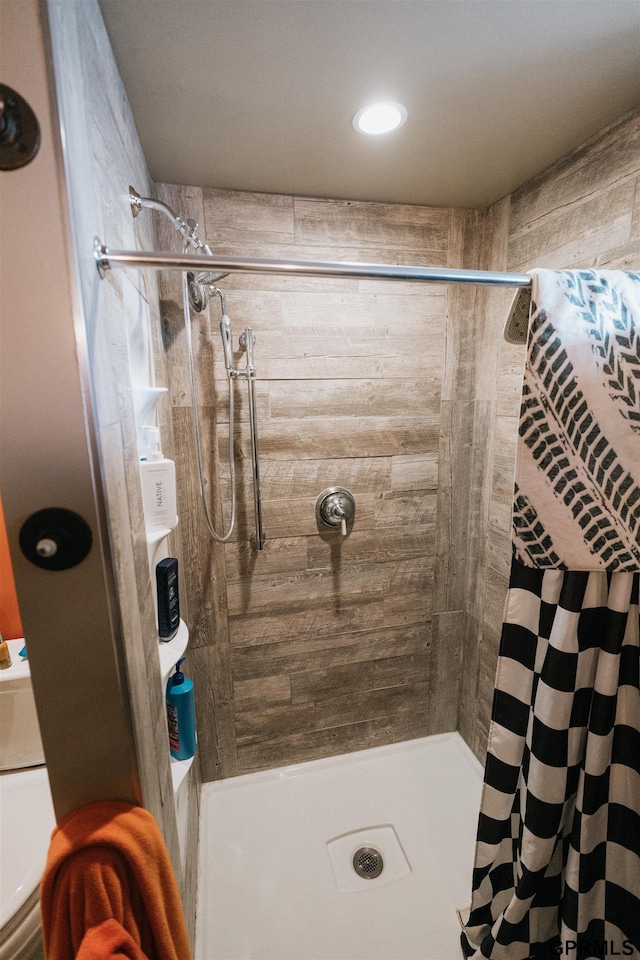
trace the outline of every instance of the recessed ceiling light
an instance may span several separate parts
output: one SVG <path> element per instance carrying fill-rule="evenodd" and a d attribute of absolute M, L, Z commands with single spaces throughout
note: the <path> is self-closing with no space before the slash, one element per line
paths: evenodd
<path fill-rule="evenodd" d="M 363 108 L 356 113 L 352 121 L 353 127 L 359 132 L 369 134 L 383 134 L 398 128 L 404 124 L 407 118 L 407 109 L 400 103 L 387 101 L 373 104 Z"/>

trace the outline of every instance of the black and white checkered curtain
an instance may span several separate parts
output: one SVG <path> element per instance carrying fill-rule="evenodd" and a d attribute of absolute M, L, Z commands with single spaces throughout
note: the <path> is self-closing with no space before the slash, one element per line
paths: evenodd
<path fill-rule="evenodd" d="M 502 636 L 478 833 L 471 913 L 461 941 L 466 957 L 506 960 L 560 956 L 587 958 L 640 955 L 640 727 L 638 574 L 624 573 L 545 571 L 527 568 L 514 559 Z"/>
<path fill-rule="evenodd" d="M 461 937 L 466 957 L 517 960 L 561 956 L 584 960 L 622 956 L 640 957 L 640 686 L 639 682 L 640 456 L 640 272 L 540 270 L 532 273 L 532 311 L 522 394 L 512 528 L 514 554 L 499 656 L 477 841 L 470 917 Z"/>

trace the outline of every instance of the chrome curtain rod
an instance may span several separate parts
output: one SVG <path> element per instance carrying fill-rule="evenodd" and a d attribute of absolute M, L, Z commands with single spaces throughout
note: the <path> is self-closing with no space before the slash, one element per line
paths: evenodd
<path fill-rule="evenodd" d="M 350 262 L 312 261 L 297 261 L 244 258 L 203 254 L 180 254 L 151 251 L 111 250 L 96 239 L 94 247 L 94 256 L 99 274 L 103 278 L 108 270 L 116 266 L 162 270 L 198 270 L 208 269 L 230 273 L 246 273 L 396 280 L 451 283 L 492 284 L 513 287 L 531 287 L 531 279 L 528 275 L 486 271 Z"/>

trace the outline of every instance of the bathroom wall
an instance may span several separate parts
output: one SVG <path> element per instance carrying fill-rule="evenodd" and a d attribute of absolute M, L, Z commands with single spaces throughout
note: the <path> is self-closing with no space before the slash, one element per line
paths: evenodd
<path fill-rule="evenodd" d="M 487 211 L 482 265 L 490 269 L 524 272 L 534 267 L 567 268 L 640 269 L 640 111 L 627 114 Z M 474 443 L 477 473 L 485 475 L 484 492 L 472 522 L 472 537 L 483 545 L 476 565 L 469 568 L 469 603 L 461 685 L 459 729 L 481 760 L 484 756 L 491 709 L 495 668 L 510 561 L 510 514 L 524 347 L 509 345 L 501 337 L 511 295 L 494 290 L 479 303 L 477 362 L 483 399 L 476 412 Z"/>
<path fill-rule="evenodd" d="M 164 351 L 160 349 L 157 282 L 154 273 L 128 270 L 110 272 L 100 281 L 92 255 L 94 237 L 115 248 L 155 248 L 156 241 L 150 213 L 133 220 L 128 197 L 130 183 L 144 196 L 153 190 L 125 95 L 96 0 L 75 3 L 53 0 L 48 4 L 61 124 L 64 136 L 67 185 L 91 378 L 93 407 L 101 465 L 125 662 L 136 731 L 142 800 L 162 827 L 179 879 L 182 875 L 168 747 L 165 704 L 161 686 L 156 626 L 139 481 L 139 458 L 134 387 L 166 382 Z M 174 441 L 166 398 L 159 412 L 165 452 L 171 456 Z M 191 872 L 184 877 L 183 887 L 187 917 L 193 920 L 195 880 Z M 191 848 L 197 836 L 197 810 L 192 809 Z M 180 543 L 173 537 L 172 552 L 180 557 Z"/>
<path fill-rule="evenodd" d="M 254 329 L 262 489 L 267 545 L 259 554 L 249 544 L 253 518 L 246 386 L 238 382 L 235 446 L 239 475 L 238 525 L 228 545 L 211 544 L 204 527 L 195 470 L 180 287 L 176 278 L 162 277 L 161 299 L 176 435 L 183 551 L 189 562 L 192 647 L 203 777 L 208 779 L 345 752 L 455 728 L 464 610 L 473 400 L 473 288 L 378 281 L 234 275 L 221 282 L 237 338 L 247 324 Z M 291 197 L 158 185 L 158 195 L 182 214 L 199 220 L 210 246 L 219 253 L 256 257 L 472 266 L 481 215 L 469 211 Z M 227 383 L 221 358 L 218 303 L 193 320 L 200 393 L 198 401 L 207 457 L 208 491 L 219 529 L 229 516 Z M 356 518 L 349 536 L 317 528 L 315 498 L 327 485 L 344 484 L 356 495 Z M 170 229 L 160 228 L 160 247 L 177 249 Z"/>

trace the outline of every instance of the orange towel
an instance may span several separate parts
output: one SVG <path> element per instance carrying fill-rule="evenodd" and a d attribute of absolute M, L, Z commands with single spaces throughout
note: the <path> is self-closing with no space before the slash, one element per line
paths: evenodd
<path fill-rule="evenodd" d="M 89 929 L 85 935 L 76 956 L 76 960 L 149 960 L 134 940 L 115 919 L 111 918 Z"/>
<path fill-rule="evenodd" d="M 164 840 L 153 817 L 142 808 L 115 801 L 106 801 L 89 805 L 74 812 L 60 822 L 53 832 L 41 886 L 41 909 L 46 960 L 75 960 L 87 933 L 110 919 L 114 920 L 133 941 L 140 953 L 131 955 L 133 960 L 190 960 L 190 951 L 180 896 Z M 94 951 L 88 958 L 130 957 L 126 952 L 114 953 L 113 926 L 106 930 L 106 937 L 96 931 L 92 934 Z M 103 947 L 103 954 L 94 952 Z"/>

